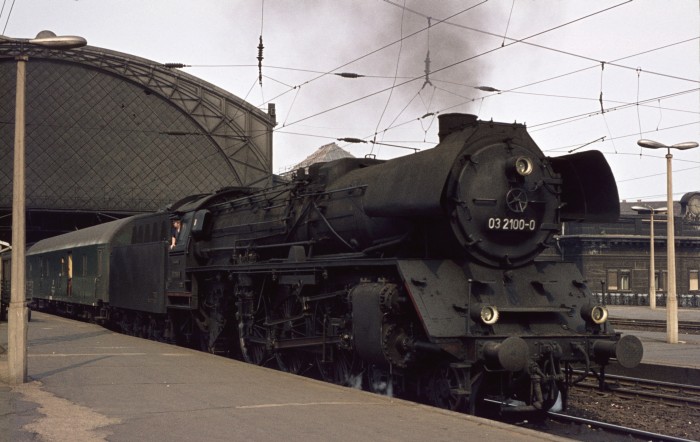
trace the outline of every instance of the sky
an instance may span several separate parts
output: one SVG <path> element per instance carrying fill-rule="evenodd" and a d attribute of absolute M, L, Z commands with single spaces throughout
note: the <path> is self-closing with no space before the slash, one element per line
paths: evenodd
<path fill-rule="evenodd" d="M 269 102 L 275 103 L 278 123 L 273 136 L 273 172 L 281 173 L 332 141 L 356 156 L 374 155 L 382 160 L 434 147 L 438 143 L 436 115 L 456 112 L 476 114 L 481 120 L 523 123 L 545 154 L 551 156 L 596 149 L 604 153 L 617 180 L 620 198 L 627 201 L 660 201 L 666 198 L 666 151 L 643 149 L 636 144 L 641 137 L 668 145 L 700 139 L 700 2 L 696 0 L 441 0 L 74 0 L 3 0 L 0 15 L 1 34 L 17 38 L 33 38 L 41 30 L 84 37 L 90 46 L 106 48 L 163 63 L 185 63 L 183 71 L 214 84 L 266 111 Z M 673 193 L 676 200 L 687 192 L 700 190 L 700 148 L 685 151 L 673 150 Z M 259 81 L 258 48 L 260 36 L 263 40 L 262 85 Z M 366 142 L 349 144 L 338 138 L 357 138 Z M 357 78 L 342 77 L 336 73 L 359 74 Z"/>

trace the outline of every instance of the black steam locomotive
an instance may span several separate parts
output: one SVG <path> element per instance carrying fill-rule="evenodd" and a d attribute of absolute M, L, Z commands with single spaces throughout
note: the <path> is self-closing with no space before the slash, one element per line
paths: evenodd
<path fill-rule="evenodd" d="M 132 334 L 197 346 L 213 352 L 236 355 L 253 364 L 274 364 L 289 372 L 302 373 L 312 369 L 329 382 L 347 385 L 362 383 L 372 390 L 425 400 L 438 406 L 473 412 L 484 398 L 519 404 L 517 410 L 546 410 L 567 393 L 576 366 L 602 375 L 611 358 L 626 367 L 636 366 L 642 358 L 642 343 L 634 336 L 621 336 L 608 325 L 606 308 L 596 304 L 575 265 L 541 257 L 565 221 L 606 221 L 619 216 L 618 194 L 609 166 L 600 152 L 588 152 L 547 159 L 521 125 L 478 121 L 473 115 L 451 114 L 440 117 L 440 142 L 436 148 L 393 160 L 345 159 L 318 164 L 297 172 L 293 180 L 265 188 L 228 188 L 213 194 L 193 196 L 175 204 L 167 211 L 124 219 L 41 241 L 28 250 L 28 290 L 37 307 L 54 308 L 117 326 Z M 172 245 L 169 240 L 173 218 L 181 223 Z"/>

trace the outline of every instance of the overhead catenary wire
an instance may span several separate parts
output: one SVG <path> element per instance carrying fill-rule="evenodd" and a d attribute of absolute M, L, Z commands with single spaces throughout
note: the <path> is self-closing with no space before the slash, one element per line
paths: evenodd
<path fill-rule="evenodd" d="M 542 123 L 531 125 L 529 127 L 531 131 L 544 130 L 563 123 L 563 122 L 572 121 L 601 114 L 600 110 L 595 112 L 589 112 L 561 118 L 554 120 Z M 661 99 L 665 99 L 675 97 L 692 93 L 696 93 L 700 91 L 700 88 L 693 88 L 695 89 L 686 90 L 673 93 L 658 97 L 654 97 L 640 102 L 641 103 L 647 103 L 656 101 Z M 604 112 L 607 113 L 631 107 L 637 105 L 637 103 L 625 103 L 618 106 L 604 109 Z"/>
<path fill-rule="evenodd" d="M 508 39 L 512 41 L 502 47 L 496 47 L 458 61 L 451 63 L 436 70 L 433 70 L 433 74 L 456 66 L 494 52 L 498 50 L 518 43 L 522 43 L 532 38 L 543 35 L 547 33 L 565 26 L 602 13 L 623 5 L 630 2 L 631 0 L 606 8 L 600 10 L 584 16 L 536 33 L 521 39 Z M 363 100 L 389 90 L 389 88 L 385 88 L 369 94 L 332 107 L 305 117 L 288 124 L 295 124 L 338 109 Z M 398 87 L 412 82 L 423 77 L 415 77 L 391 86 Z M 442 19 L 439 23 L 445 22 L 448 19 Z M 384 0 L 388 3 L 394 4 L 392 1 Z M 589 59 L 591 57 L 581 57 Z"/>
<path fill-rule="evenodd" d="M 493 52 L 498 49 L 517 43 L 521 43 L 527 40 L 544 34 L 567 25 L 574 23 L 610 10 L 628 3 L 633 0 L 628 0 L 628 1 L 612 6 L 565 23 L 548 29 L 518 40 L 514 39 L 509 39 L 511 42 L 498 48 L 486 51 L 476 55 L 445 66 L 433 72 L 442 71 Z M 371 94 L 344 104 L 340 105 L 319 113 L 306 117 L 305 119 L 314 117 L 325 113 L 370 97 L 385 91 L 385 89 L 376 93 Z M 417 12 L 389 0 L 383 0 L 386 2 L 427 18 L 428 16 Z M 412 78 L 399 84 L 398 87 L 416 80 L 416 78 Z M 450 17 L 442 20 L 439 22 L 451 24 L 451 23 L 447 21 Z M 397 87 L 395 83 L 392 87 Z M 491 33 L 485 32 L 488 34 L 493 34 Z M 300 121 L 304 120 L 296 120 Z"/>
<path fill-rule="evenodd" d="M 427 27 L 418 30 L 408 35 L 404 36 L 400 39 L 387 44 L 383 46 L 351 60 L 333 69 L 326 71 L 320 71 L 318 76 L 304 82 L 300 85 L 305 85 L 315 81 L 325 76 L 333 74 L 336 71 L 379 52 L 392 46 L 402 41 L 427 30 Z M 444 19 L 438 21 L 436 24 L 442 23 L 445 21 L 458 16 L 475 8 L 487 2 L 489 0 L 484 0 L 479 3 L 459 11 Z"/>
<path fill-rule="evenodd" d="M 515 4 L 515 0 L 512 0 L 512 3 L 509 15 L 503 37 L 503 40 L 501 46 L 504 46 L 510 23 Z"/>
<path fill-rule="evenodd" d="M 15 0 L 13 0 L 9 10 L 8 13 L 7 18 L 4 25 L 2 34 L 4 35 L 6 33 L 7 27 L 9 23 L 15 3 Z M 3 1 L 3 5 L 2 9 L 4 10 L 5 4 Z M 1 10 L 0 12 L 0 17 L 1 15 Z"/>
<path fill-rule="evenodd" d="M 296 98 L 299 93 L 299 89 L 297 89 L 295 90 L 296 94 L 295 93 L 294 98 L 292 101 L 292 106 L 291 106 L 287 115 L 288 118 L 291 119 L 290 115 L 292 111 L 292 107 L 293 108 L 297 110 L 299 109 L 299 101 L 296 102 L 296 107 L 294 107 Z M 482 102 L 484 101 L 485 97 L 480 97 L 476 99 L 480 100 Z M 638 98 L 636 105 L 638 109 L 640 107 L 639 100 Z M 611 96 L 609 92 L 611 91 L 606 91 L 606 96 Z M 660 108 L 661 106 L 660 99 L 658 99 L 659 107 Z M 395 119 L 390 127 L 392 127 L 394 122 L 399 121 Z M 619 138 L 617 132 L 616 135 L 615 139 Z M 606 104 L 611 104 L 609 103 L 611 102 L 606 100 Z M 268 68 L 267 64 L 265 67 L 266 71 Z M 262 24 L 261 26 L 261 36 L 262 34 Z M 440 81 L 434 78 L 433 79 L 433 80 L 438 81 Z M 421 96 L 419 97 L 422 99 L 425 97 Z M 417 119 L 414 118 L 413 121 L 416 121 Z M 504 34 L 504 41 L 506 40 Z M 292 87 L 289 85 L 287 85 L 287 87 Z M 286 97 L 289 98 L 291 98 L 291 96 Z M 389 120 L 389 118 L 386 118 L 386 120 Z M 425 120 L 426 123 L 429 120 Z M 285 119 L 285 123 L 287 120 L 288 119 Z M 310 136 L 308 133 L 307 136 Z M 500 30 L 500 26 L 499 24 L 499 28 Z M 639 73 L 641 74 L 641 70 Z M 417 120 L 419 121 L 421 121 L 421 120 Z M 416 137 L 417 139 L 419 138 L 417 137 Z M 322 71 L 317 71 L 320 72 Z M 265 77 L 268 78 L 270 77 Z"/>
<path fill-rule="evenodd" d="M 612 112 L 622 108 L 614 107 L 606 109 L 604 106 L 601 109 L 601 113 Z M 665 47 L 657 48 L 631 55 L 624 58 L 628 58 L 637 55 L 650 52 L 664 48 Z M 641 103 L 638 96 L 634 104 L 638 108 L 646 104 L 646 101 Z M 655 74 L 667 77 L 668 78 L 681 79 L 683 78 L 671 75 L 667 75 L 662 73 L 653 73 Z M 636 66 L 635 71 L 639 77 L 643 73 L 647 73 L 647 72 Z M 655 100 L 659 103 L 659 109 L 661 106 L 660 102 L 662 98 L 669 98 L 667 97 L 662 97 Z M 484 97 L 480 97 L 476 98 L 483 102 L 484 98 L 488 98 L 488 96 Z M 396 121 L 396 119 L 391 123 L 393 124 L 384 131 L 393 127 Z M 684 41 L 686 42 L 689 41 L 697 40 L 697 37 L 696 37 Z M 596 61 L 596 66 L 601 66 L 600 61 Z M 609 65 L 613 66 L 616 64 L 614 61 L 609 63 Z M 666 45 L 666 47 L 670 46 L 674 44 L 679 44 L 683 42 L 678 42 L 670 45 Z M 610 136 L 610 139 L 615 139 L 620 138 Z M 508 93 L 507 89 L 506 91 L 502 91 L 502 93 Z M 582 69 L 578 72 L 585 70 L 586 69 Z M 599 96 L 599 101 L 602 101 L 600 97 Z M 528 93 L 526 92 L 519 92 L 522 93 Z M 437 81 L 441 81 L 438 78 Z M 688 79 L 682 79 L 684 80 L 690 80 Z M 415 121 L 416 119 L 411 120 Z M 602 87 L 601 90 L 602 93 Z"/>
<path fill-rule="evenodd" d="M 378 129 L 384 115 L 389 105 L 394 89 L 396 82 L 396 78 L 400 64 L 402 48 L 403 48 L 403 35 L 404 13 L 402 12 L 400 24 L 400 40 L 396 63 L 395 68 L 394 78 L 392 86 L 389 91 L 389 96 L 388 96 L 381 114 L 378 120 L 377 125 L 375 128 L 373 142 L 376 142 L 376 138 Z M 373 147 L 370 153 L 371 155 L 373 152 Z M 430 28 L 430 22 L 428 26 Z M 405 6 L 405 0 L 404 1 Z"/>
<path fill-rule="evenodd" d="M 482 103 L 485 98 L 488 98 L 488 96 L 486 97 L 478 97 L 477 99 L 482 101 Z M 638 99 L 636 104 L 639 108 L 640 104 L 639 101 Z M 660 99 L 658 99 L 659 107 L 661 107 L 660 104 Z M 414 122 L 417 119 L 413 119 Z M 508 91 L 503 91 L 506 92 Z M 393 122 L 392 125 L 393 127 Z M 504 39 L 505 41 L 505 38 Z M 267 66 L 266 67 L 267 69 Z M 641 71 L 640 72 L 641 74 Z M 298 94 L 298 91 L 297 92 Z"/>
<path fill-rule="evenodd" d="M 600 61 L 590 57 L 575 53 L 542 45 L 527 41 L 533 38 L 578 22 L 625 5 L 635 0 L 627 0 L 623 2 L 591 13 L 536 34 L 531 35 L 523 39 L 518 39 L 510 38 L 506 36 L 476 28 L 447 21 L 452 17 L 448 17 L 440 22 L 442 23 L 483 34 L 508 40 L 512 43 L 519 43 L 570 56 L 600 63 Z M 691 79 L 650 71 L 644 71 L 647 73 L 680 80 L 692 82 L 700 82 L 696 79 Z M 635 70 L 636 67 L 625 66 L 616 64 L 618 60 L 611 62 L 606 62 L 620 68 Z M 406 7 L 408 11 L 424 17 L 428 16 Z M 389 0 L 384 1 L 395 6 L 401 7 L 401 6 Z"/>
<path fill-rule="evenodd" d="M 700 120 L 691 122 L 688 123 L 684 123 L 655 130 L 654 132 L 659 132 L 669 130 L 676 129 L 693 125 L 697 125 L 700 126 Z M 545 152 L 551 152 L 568 151 L 572 147 L 578 146 L 578 143 L 573 145 L 561 146 L 558 147 L 542 149 L 544 153 Z M 617 140 L 634 137 L 638 139 L 639 135 L 635 132 L 636 133 L 632 133 L 623 135 L 618 135 L 616 138 Z M 688 160 L 678 159 L 678 161 L 686 161 Z M 647 156 L 651 156 L 651 154 L 647 154 Z"/>
<path fill-rule="evenodd" d="M 634 54 L 614 60 L 607 63 L 614 65 L 619 61 L 636 56 L 663 49 L 673 46 L 691 41 L 696 40 L 700 37 L 694 37 L 689 39 L 673 43 L 663 46 Z M 579 70 L 535 82 L 520 86 L 509 90 L 511 91 L 547 81 L 580 72 L 591 68 L 585 68 Z M 448 20 L 473 8 L 482 4 L 483 2 L 471 7 L 463 10 L 451 16 L 439 21 L 439 23 L 445 23 L 456 26 L 463 26 L 449 22 Z M 303 69 L 275 66 L 269 66 L 269 68 L 286 69 L 311 72 L 320 73 L 319 78 L 329 72 L 325 72 Z M 379 51 L 396 43 L 397 42 L 393 42 L 356 59 L 355 59 L 341 66 L 346 66 L 351 63 Z M 230 67 L 247 66 L 249 65 L 192 65 L 196 67 Z M 625 2 L 589 15 L 572 21 L 567 23 L 573 23 L 589 16 L 597 14 L 627 3 Z M 408 8 L 406 10 L 425 17 L 429 17 L 428 16 Z M 468 28 L 474 31 L 493 35 L 494 34 L 484 31 L 478 30 L 473 28 Z M 420 32 L 428 28 L 424 28 L 403 38 L 407 38 Z M 402 6 L 390 1 L 385 0 L 386 3 L 401 7 Z M 289 92 L 290 91 L 278 95 L 267 101 L 271 101 Z M 678 77 L 655 73 L 657 75 L 666 76 L 670 78 L 680 78 Z M 528 43 L 523 40 L 516 40 L 522 43 Z M 488 96 L 478 98 L 483 101 L 484 98 L 488 98 Z M 642 70 L 639 68 L 634 68 L 639 72 Z M 559 28 L 567 24 L 566 23 L 557 27 Z M 314 80 L 313 79 L 308 81 L 305 84 Z M 644 71 L 648 73 L 652 71 Z M 578 54 L 570 54 L 574 55 Z"/>
<path fill-rule="evenodd" d="M 461 97 L 471 101 L 480 100 L 482 104 L 485 99 L 504 93 L 514 93 L 538 95 L 545 95 L 523 92 L 519 90 L 529 87 L 558 79 L 598 67 L 600 63 L 596 63 L 595 65 L 550 77 L 545 79 L 532 82 L 503 91 L 496 91 L 498 93 L 476 98 Z M 694 37 L 640 52 L 613 60 L 615 62 L 661 50 L 700 39 L 700 37 Z M 463 105 L 463 103 L 460 103 L 441 110 L 443 112 Z M 396 128 L 411 122 L 415 120 L 410 120 L 391 127 Z M 670 96 L 653 98 L 658 101 L 660 109 L 660 99 L 667 98 Z M 592 98 L 585 98 L 581 97 L 576 99 L 587 99 L 592 100 Z M 611 102 L 625 104 L 627 103 L 611 101 Z M 644 105 L 646 103 L 643 102 L 638 104 Z M 459 94 L 452 93 L 454 96 Z"/>
<path fill-rule="evenodd" d="M 0 7 L 0 17 L 1 19 L 6 5 L 7 0 L 3 0 L 2 7 Z M 4 35 L 4 30 L 3 33 Z"/>

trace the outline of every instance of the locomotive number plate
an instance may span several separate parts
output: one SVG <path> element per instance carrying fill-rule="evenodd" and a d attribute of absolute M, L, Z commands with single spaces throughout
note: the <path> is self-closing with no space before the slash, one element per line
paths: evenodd
<path fill-rule="evenodd" d="M 536 223 L 534 219 L 499 218 L 493 217 L 488 219 L 488 230 L 511 231 L 534 231 L 536 227 Z"/>

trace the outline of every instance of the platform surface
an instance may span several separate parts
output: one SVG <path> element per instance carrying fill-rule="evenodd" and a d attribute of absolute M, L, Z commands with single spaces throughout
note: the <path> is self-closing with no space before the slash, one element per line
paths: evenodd
<path fill-rule="evenodd" d="M 700 335 L 690 334 L 679 334 L 679 342 L 675 344 L 667 344 L 667 332 L 628 330 L 620 329 L 623 334 L 633 334 L 640 338 L 644 346 L 644 354 L 642 362 L 648 364 L 667 365 L 700 369 Z M 663 306 L 652 310 L 649 306 L 607 306 L 611 318 L 618 318 L 649 320 L 666 320 L 666 310 Z M 678 313 L 678 321 L 700 322 L 700 308 L 679 308 Z"/>
<path fill-rule="evenodd" d="M 209 441 L 453 441 L 458 440 L 519 441 L 562 440 L 552 436 L 508 425 L 329 384 L 178 347 L 114 333 L 99 326 L 34 312 L 28 330 L 28 383 L 16 387 L 0 381 L 0 440 L 17 442 L 32 441 Z M 7 322 L 0 324 L 0 347 L 7 348 Z M 0 354 L 0 378 L 6 380 L 7 353 Z"/>

